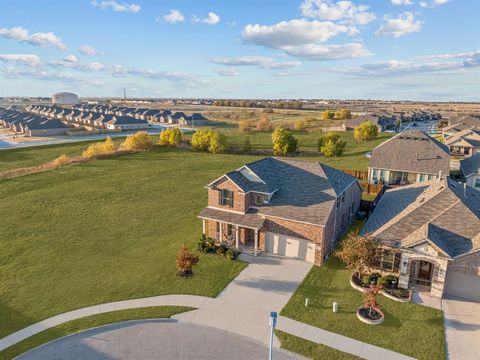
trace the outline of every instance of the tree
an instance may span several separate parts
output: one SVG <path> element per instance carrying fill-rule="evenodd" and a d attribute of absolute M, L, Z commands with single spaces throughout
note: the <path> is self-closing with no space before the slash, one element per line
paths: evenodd
<path fill-rule="evenodd" d="M 343 152 L 346 146 L 346 141 L 343 141 L 339 135 L 330 132 L 321 136 L 318 141 L 318 151 L 324 155 L 324 156 L 329 157 L 340 156 Z"/>
<path fill-rule="evenodd" d="M 176 257 L 177 276 L 185 277 L 192 276 L 193 272 L 192 270 L 193 266 L 197 264 L 199 260 L 198 256 L 193 255 L 189 250 L 187 243 L 183 243 Z"/>
<path fill-rule="evenodd" d="M 340 248 L 334 254 L 345 264 L 347 268 L 358 271 L 360 276 L 364 273 L 365 268 L 372 267 L 376 263 L 378 246 L 369 236 L 362 236 L 357 233 L 359 232 L 350 232 L 343 241 Z"/>
<path fill-rule="evenodd" d="M 148 150 L 153 144 L 152 140 L 146 131 L 140 131 L 135 134 L 128 136 L 125 140 L 121 145 L 120 147 L 123 149 L 130 150 Z"/>
<path fill-rule="evenodd" d="M 334 118 L 340 120 L 350 119 L 351 117 L 351 111 L 348 109 L 340 109 L 335 112 Z"/>
<path fill-rule="evenodd" d="M 333 111 L 327 110 L 322 113 L 322 119 L 325 120 L 329 120 L 334 118 L 335 113 Z"/>
<path fill-rule="evenodd" d="M 294 123 L 294 129 L 298 131 L 304 131 L 306 128 L 306 122 L 303 120 L 296 120 Z"/>
<path fill-rule="evenodd" d="M 251 143 L 250 138 L 246 138 L 243 145 L 242 152 L 244 153 L 248 153 L 252 150 L 252 146 Z"/>
<path fill-rule="evenodd" d="M 159 144 L 162 145 L 176 146 L 180 145 L 182 141 L 183 135 L 180 129 L 178 128 L 170 127 L 160 133 L 159 140 Z"/>
<path fill-rule="evenodd" d="M 262 116 L 260 120 L 257 122 L 256 126 L 256 130 L 259 131 L 270 131 L 272 130 L 272 126 L 267 116 Z"/>
<path fill-rule="evenodd" d="M 225 148 L 226 140 L 224 136 L 211 129 L 202 129 L 197 131 L 193 134 L 191 143 L 194 150 L 201 151 L 207 151 L 213 153 L 217 153 L 222 152 Z"/>
<path fill-rule="evenodd" d="M 252 128 L 252 122 L 249 120 L 241 120 L 239 123 L 239 128 L 242 132 L 249 133 L 251 132 Z"/>
<path fill-rule="evenodd" d="M 106 155 L 114 153 L 116 149 L 113 141 L 110 137 L 106 137 L 108 138 L 103 142 L 94 143 L 89 145 L 86 150 L 83 151 L 81 157 L 87 159 L 91 159 L 97 156 L 104 155 Z"/>
<path fill-rule="evenodd" d="M 277 127 L 272 134 L 273 154 L 277 156 L 284 156 L 292 153 L 296 151 L 298 144 L 298 140 L 288 131 L 282 127 Z"/>
<path fill-rule="evenodd" d="M 354 129 L 354 134 L 353 134 L 356 141 L 366 141 L 371 140 L 377 137 L 378 133 L 378 128 L 375 124 L 370 121 L 368 121 L 361 124 Z"/>
<path fill-rule="evenodd" d="M 372 314 L 372 310 L 375 309 L 380 309 L 380 306 L 377 301 L 377 298 L 383 288 L 381 285 L 375 285 L 371 284 L 369 288 L 365 290 L 364 294 L 363 303 L 364 307 L 369 310 L 369 315 L 371 318 Z"/>

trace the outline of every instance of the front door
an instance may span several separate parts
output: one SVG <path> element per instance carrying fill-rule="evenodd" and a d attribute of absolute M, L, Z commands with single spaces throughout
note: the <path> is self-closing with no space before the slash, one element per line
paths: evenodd
<path fill-rule="evenodd" d="M 420 284 L 429 286 L 431 281 L 431 276 L 433 267 L 431 263 L 426 261 L 420 261 L 419 264 L 419 268 L 417 278 L 417 282 Z"/>

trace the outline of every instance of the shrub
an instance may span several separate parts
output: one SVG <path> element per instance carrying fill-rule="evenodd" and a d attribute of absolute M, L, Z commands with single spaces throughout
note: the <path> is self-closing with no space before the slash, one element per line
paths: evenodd
<path fill-rule="evenodd" d="M 306 128 L 306 122 L 303 120 L 296 120 L 294 123 L 294 129 L 298 131 L 304 131 Z"/>
<path fill-rule="evenodd" d="M 130 150 L 147 150 L 151 147 L 153 143 L 151 138 L 150 137 L 147 132 L 143 131 L 140 131 L 135 134 L 128 136 L 125 140 L 121 145 L 122 150 L 123 149 Z"/>
<path fill-rule="evenodd" d="M 228 246 L 226 244 L 222 243 L 217 247 L 216 252 L 219 255 L 225 255 L 228 250 Z"/>
<path fill-rule="evenodd" d="M 322 119 L 325 120 L 329 120 L 334 118 L 335 112 L 328 110 L 327 110 L 322 113 Z"/>
<path fill-rule="evenodd" d="M 225 255 L 228 260 L 232 261 L 237 259 L 238 255 L 237 251 L 233 249 L 228 249 Z"/>
<path fill-rule="evenodd" d="M 199 258 L 191 253 L 188 248 L 187 244 L 183 243 L 177 255 L 176 259 L 177 275 L 184 277 L 193 275 L 192 267 L 197 264 L 199 260 Z"/>
<path fill-rule="evenodd" d="M 387 275 L 378 279 L 377 284 L 381 285 L 385 288 L 394 288 L 393 283 L 397 284 L 398 282 L 398 278 L 395 276 L 390 274 L 388 275 Z"/>
<path fill-rule="evenodd" d="M 182 141 L 183 135 L 180 129 L 179 128 L 169 127 L 161 132 L 159 138 L 159 144 L 161 145 L 176 146 L 180 145 Z"/>
<path fill-rule="evenodd" d="M 271 131 L 273 127 L 272 126 L 267 116 L 262 116 L 260 120 L 257 122 L 256 126 L 256 130 L 259 131 Z"/>
<path fill-rule="evenodd" d="M 336 119 L 341 120 L 350 119 L 351 117 L 351 111 L 348 109 L 340 109 L 336 111 L 334 116 L 335 118 Z"/>
<path fill-rule="evenodd" d="M 250 138 L 246 138 L 243 145 L 242 150 L 243 153 L 248 153 L 252 150 L 252 146 L 251 143 Z"/>
<path fill-rule="evenodd" d="M 366 141 L 371 140 L 377 137 L 378 133 L 378 129 L 376 125 L 370 121 L 368 121 L 361 124 L 354 129 L 354 134 L 353 134 L 356 141 Z"/>
<path fill-rule="evenodd" d="M 224 136 L 211 129 L 202 129 L 197 131 L 193 134 L 191 143 L 194 150 L 201 151 L 207 151 L 213 153 L 219 153 L 224 150 L 226 141 Z"/>
<path fill-rule="evenodd" d="M 81 157 L 86 159 L 90 159 L 94 157 L 102 155 L 106 155 L 114 153 L 116 149 L 112 139 L 108 137 L 107 138 L 104 142 L 94 143 L 89 145 L 86 150 L 83 151 Z"/>
<path fill-rule="evenodd" d="M 291 133 L 282 127 L 278 127 L 273 133 L 272 136 L 273 154 L 278 156 L 282 156 L 287 155 L 293 153 L 297 151 L 298 141 Z"/>
<path fill-rule="evenodd" d="M 70 164 L 70 160 L 66 154 L 62 154 L 61 156 L 57 158 L 52 161 L 52 165 L 55 167 L 61 167 Z"/>
<path fill-rule="evenodd" d="M 251 132 L 252 128 L 252 122 L 249 120 L 241 120 L 239 123 L 239 128 L 242 132 L 249 133 Z"/>
<path fill-rule="evenodd" d="M 318 151 L 325 156 L 328 157 L 340 156 L 343 152 L 346 146 L 346 141 L 343 141 L 339 135 L 329 132 L 319 138 L 318 143 Z"/>
<path fill-rule="evenodd" d="M 208 243 L 205 235 L 202 235 L 202 237 L 198 242 L 197 247 L 198 251 L 200 251 L 204 253 L 208 253 L 210 250 L 209 245 Z"/>

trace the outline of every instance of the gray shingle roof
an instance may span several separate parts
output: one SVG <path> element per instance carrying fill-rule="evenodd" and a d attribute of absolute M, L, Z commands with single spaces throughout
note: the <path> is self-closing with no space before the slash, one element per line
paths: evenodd
<path fill-rule="evenodd" d="M 463 176 L 467 177 L 473 175 L 473 174 L 477 174 L 480 168 L 480 153 L 477 154 L 462 160 L 460 160 L 460 168 L 463 174 Z"/>
<path fill-rule="evenodd" d="M 409 130 L 399 134 L 381 144 L 374 149 L 368 166 L 372 168 L 386 169 L 418 173 L 425 173 L 437 175 L 441 170 L 443 174 L 448 174 L 450 165 L 449 148 L 435 139 L 420 131 L 416 130 Z"/>
<path fill-rule="evenodd" d="M 244 191 L 253 191 L 274 193 L 268 204 L 259 208 L 258 212 L 262 215 L 276 217 L 324 226 L 328 219 L 335 204 L 336 197 L 355 184 L 359 186 L 356 178 L 318 162 L 293 160 L 270 157 L 244 165 L 261 179 L 264 183 L 250 181 L 238 171 L 231 172 L 226 175 Z"/>
<path fill-rule="evenodd" d="M 439 182 L 433 181 L 404 187 L 400 189 L 390 190 L 385 193 L 362 231 L 362 234 L 370 234 L 379 241 L 392 245 L 409 246 L 421 240 L 429 240 L 435 244 L 451 257 L 458 256 L 470 251 L 480 249 L 480 192 L 449 179 L 444 179 Z"/>
<path fill-rule="evenodd" d="M 204 208 L 199 215 L 200 218 L 223 221 L 232 224 L 255 229 L 260 229 L 264 223 L 264 219 L 256 214 L 255 210 L 251 210 L 245 214 L 241 214 L 220 210 L 209 208 Z"/>

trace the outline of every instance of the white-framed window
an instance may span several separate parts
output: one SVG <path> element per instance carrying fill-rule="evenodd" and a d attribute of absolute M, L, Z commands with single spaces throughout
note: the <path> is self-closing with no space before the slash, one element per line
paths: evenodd
<path fill-rule="evenodd" d="M 234 198 L 233 191 L 231 191 L 227 189 L 222 189 L 221 192 L 220 200 L 220 204 L 226 206 L 233 207 L 234 202 Z"/>

